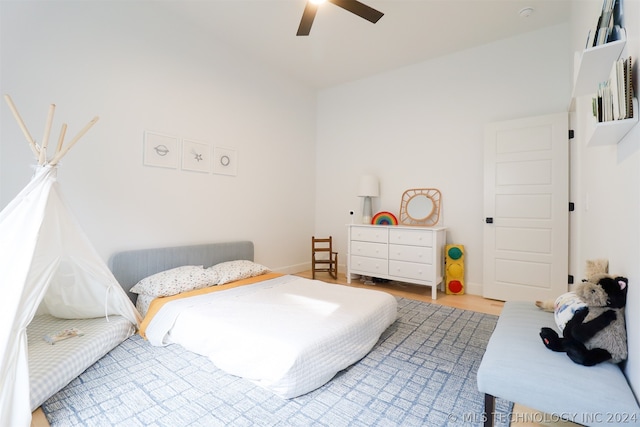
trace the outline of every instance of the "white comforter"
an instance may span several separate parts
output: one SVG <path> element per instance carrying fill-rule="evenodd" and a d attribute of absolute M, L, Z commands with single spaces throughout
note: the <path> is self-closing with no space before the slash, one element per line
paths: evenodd
<path fill-rule="evenodd" d="M 376 343 L 383 331 L 395 321 L 397 314 L 397 303 L 394 297 L 384 292 L 347 287 L 287 275 L 255 284 L 170 302 L 159 311 L 147 327 L 146 335 L 151 344 L 158 346 L 177 343 L 189 350 L 209 357 L 217 367 L 231 374 L 249 379 L 284 398 L 292 398 L 309 392 L 325 384 L 337 373 L 364 357 Z"/>

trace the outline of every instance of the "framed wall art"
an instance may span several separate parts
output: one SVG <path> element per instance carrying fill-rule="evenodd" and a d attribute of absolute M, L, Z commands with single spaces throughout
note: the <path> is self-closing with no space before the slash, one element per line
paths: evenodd
<path fill-rule="evenodd" d="M 144 165 L 151 166 L 169 168 L 178 168 L 179 151 L 178 153 L 179 138 L 159 133 L 149 131 L 145 131 L 144 136 L 143 159 Z"/>
<path fill-rule="evenodd" d="M 237 175 L 237 170 L 238 158 L 237 151 L 232 149 L 220 147 L 214 147 L 213 162 L 213 171 L 215 174 L 219 174 L 235 176 Z"/>
<path fill-rule="evenodd" d="M 209 173 L 211 170 L 211 147 L 205 143 L 186 139 L 182 141 L 182 169 L 199 172 Z"/>

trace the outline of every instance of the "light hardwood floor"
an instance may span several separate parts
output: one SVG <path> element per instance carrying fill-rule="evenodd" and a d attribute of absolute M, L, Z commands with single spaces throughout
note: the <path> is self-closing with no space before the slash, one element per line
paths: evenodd
<path fill-rule="evenodd" d="M 32 414 L 31 427 L 50 427 L 50 425 L 42 409 L 38 407 Z"/>
<path fill-rule="evenodd" d="M 448 295 L 439 290 L 436 301 L 431 299 L 431 287 L 399 282 L 378 283 L 364 282 L 361 280 L 352 280 L 351 284 L 347 284 L 346 276 L 342 273 L 337 274 L 339 279 L 335 280 L 327 273 L 317 273 L 315 278 L 327 282 L 334 283 L 356 287 L 373 289 L 386 291 L 396 296 L 427 302 L 432 302 L 447 306 L 489 314 L 495 315 L 499 315 L 502 309 L 504 303 L 501 301 L 489 300 L 476 295 Z M 313 273 L 309 270 L 296 275 L 303 277 L 311 278 Z"/>
<path fill-rule="evenodd" d="M 374 284 L 353 279 L 351 284 L 347 284 L 346 277 L 342 272 L 336 281 L 326 273 L 318 273 L 315 278 L 327 282 L 356 287 L 366 288 L 386 291 L 396 296 L 468 310 L 495 315 L 500 315 L 504 302 L 491 300 L 475 295 L 449 295 L 439 290 L 437 300 L 432 300 L 430 287 L 397 282 L 381 283 Z M 545 422 L 538 422 L 538 420 L 552 419 L 538 412 L 515 404 L 512 416 L 513 421 L 511 427 L 568 426 L 575 426 L 571 423 Z M 31 427 L 49 427 L 49 423 L 40 408 L 34 412 Z M 296 274 L 301 277 L 312 278 L 311 270 Z"/>

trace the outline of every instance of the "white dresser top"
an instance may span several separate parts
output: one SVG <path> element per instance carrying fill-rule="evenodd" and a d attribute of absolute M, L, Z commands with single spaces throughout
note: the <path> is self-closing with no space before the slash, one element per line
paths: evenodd
<path fill-rule="evenodd" d="M 433 230 L 437 231 L 442 230 L 446 230 L 448 227 L 440 226 L 433 226 L 429 227 L 421 226 L 394 225 L 384 225 L 362 224 L 346 224 L 350 227 L 367 227 L 376 228 L 399 229 L 403 229 L 426 230 Z"/>

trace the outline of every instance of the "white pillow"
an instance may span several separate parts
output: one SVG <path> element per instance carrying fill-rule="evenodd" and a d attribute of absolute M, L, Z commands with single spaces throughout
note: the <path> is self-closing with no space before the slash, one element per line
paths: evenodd
<path fill-rule="evenodd" d="M 218 279 L 217 284 L 220 285 L 237 280 L 252 277 L 266 273 L 270 271 L 268 267 L 246 260 L 237 260 L 235 261 L 231 261 L 220 263 L 208 268 L 207 269 L 217 273 Z"/>
<path fill-rule="evenodd" d="M 130 292 L 134 293 L 159 297 L 171 296 L 180 293 L 203 288 L 215 285 L 218 281 L 218 277 L 216 272 L 209 269 L 205 269 L 201 266 L 182 266 L 154 274 L 143 279 L 131 288 Z"/>
<path fill-rule="evenodd" d="M 151 303 L 156 297 L 151 295 L 139 294 L 136 300 L 136 308 L 143 318 L 145 317 Z"/>

